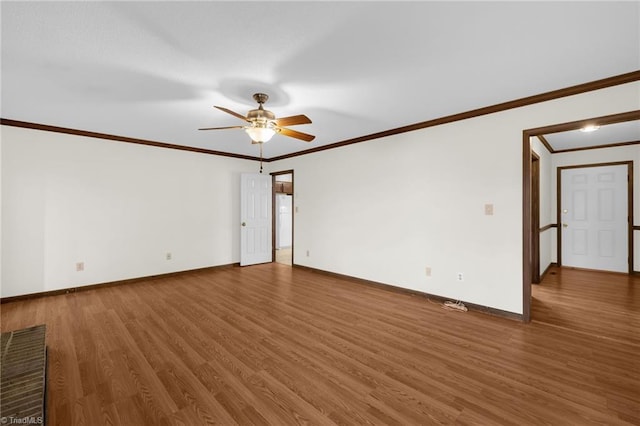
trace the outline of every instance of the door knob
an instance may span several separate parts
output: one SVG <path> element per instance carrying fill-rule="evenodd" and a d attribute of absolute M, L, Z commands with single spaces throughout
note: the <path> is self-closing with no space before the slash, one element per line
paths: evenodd
<path fill-rule="evenodd" d="M 246 226 L 246 222 L 242 222 L 241 226 L 245 227 Z"/>
<path fill-rule="evenodd" d="M 562 226 L 562 227 L 567 228 L 568 226 L 568 224 L 567 223 L 563 223 Z"/>

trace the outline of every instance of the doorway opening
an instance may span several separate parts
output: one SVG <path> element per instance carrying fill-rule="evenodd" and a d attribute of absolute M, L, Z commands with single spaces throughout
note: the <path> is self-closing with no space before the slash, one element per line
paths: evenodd
<path fill-rule="evenodd" d="M 598 127 L 613 124 L 640 120 L 640 110 L 542 127 L 523 131 L 523 142 L 522 161 L 523 181 L 522 192 L 523 196 L 522 239 L 523 243 L 522 260 L 522 293 L 523 299 L 522 318 L 525 323 L 531 321 L 532 287 L 534 280 L 534 258 L 540 250 L 538 239 L 541 228 L 535 229 L 533 221 L 534 208 L 539 209 L 539 206 L 534 207 L 534 168 L 539 166 L 534 159 L 531 138 L 536 137 L 541 140 L 551 154 L 594 148 L 613 148 L 631 144 L 638 144 L 637 140 L 625 143 L 612 143 L 573 149 L 555 150 L 545 142 L 545 135 L 563 132 L 575 131 L 589 125 Z M 634 258 L 633 254 L 634 240 L 633 230 L 640 228 L 633 225 L 633 181 L 632 176 L 629 181 L 629 235 L 628 240 L 629 274 L 633 274 Z M 543 229 L 556 228 L 558 235 L 561 231 L 561 223 L 548 224 Z M 560 261 L 561 255 L 559 246 L 556 255 Z M 559 264 L 560 262 L 552 262 L 551 265 Z M 541 213 L 537 209 L 537 214 Z"/>
<path fill-rule="evenodd" d="M 273 187 L 272 218 L 273 223 L 272 242 L 272 261 L 282 264 L 289 265 L 293 265 L 293 246 L 294 240 L 293 236 L 294 222 L 294 175 L 293 170 L 284 171 L 271 173 L 273 182 L 272 189 Z"/>

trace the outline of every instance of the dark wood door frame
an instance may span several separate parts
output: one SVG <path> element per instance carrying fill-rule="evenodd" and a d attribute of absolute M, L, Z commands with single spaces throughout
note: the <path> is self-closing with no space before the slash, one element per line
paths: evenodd
<path fill-rule="evenodd" d="M 272 177 L 272 262 L 275 262 L 276 256 L 276 215 L 276 186 L 275 184 L 277 176 L 290 174 L 292 183 L 292 195 L 291 193 L 292 201 L 292 235 L 291 254 L 292 266 L 294 263 L 294 247 L 295 241 L 294 237 L 295 235 L 294 231 L 295 215 L 295 188 L 294 169 L 269 173 Z"/>
<path fill-rule="evenodd" d="M 531 175 L 532 169 L 532 157 L 533 153 L 530 138 L 536 136 L 579 129 L 589 124 L 598 125 L 604 125 L 636 120 L 640 120 L 640 110 L 559 124 L 536 128 L 523 130 L 523 137 L 522 141 L 523 147 L 522 157 L 523 175 L 522 198 L 523 214 L 523 229 L 522 240 L 523 244 L 522 259 L 523 268 L 522 272 L 523 298 L 522 318 L 524 322 L 530 322 L 531 314 L 532 254 L 532 183 Z M 633 233 L 632 233 L 630 245 L 633 246 Z M 633 216 L 630 216 L 630 221 L 633 222 Z"/>
<path fill-rule="evenodd" d="M 531 161 L 531 219 L 531 253 L 532 283 L 537 284 L 540 282 L 540 157 L 534 152 L 532 152 Z"/>
<path fill-rule="evenodd" d="M 621 162 L 598 163 L 564 166 L 557 168 L 557 188 L 556 192 L 557 200 L 556 204 L 557 208 L 556 214 L 558 227 L 557 238 L 557 264 L 562 267 L 562 239 L 561 224 L 562 220 L 561 209 L 561 175 L 563 170 L 579 168 L 599 167 L 610 166 L 626 165 L 628 177 L 627 188 L 627 195 L 628 211 L 627 209 L 628 221 L 627 241 L 628 247 L 628 273 L 632 274 L 634 270 L 633 231 L 634 228 L 633 223 L 634 214 L 633 203 L 633 161 L 619 161 Z"/>

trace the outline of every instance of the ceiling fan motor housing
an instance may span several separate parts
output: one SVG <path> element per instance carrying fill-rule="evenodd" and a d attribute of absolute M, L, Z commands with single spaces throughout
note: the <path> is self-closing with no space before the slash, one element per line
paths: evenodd
<path fill-rule="evenodd" d="M 254 100 L 259 104 L 259 108 L 249 111 L 247 115 L 247 121 L 249 121 L 255 125 L 265 125 L 274 120 L 275 120 L 275 115 L 270 111 L 264 109 L 263 105 L 269 98 L 268 94 L 260 93 L 255 93 L 253 96 Z"/>
<path fill-rule="evenodd" d="M 250 110 L 247 115 L 247 120 L 252 122 L 254 121 L 261 122 L 265 122 L 275 120 L 275 115 L 270 111 L 262 109 L 262 104 L 259 109 Z"/>

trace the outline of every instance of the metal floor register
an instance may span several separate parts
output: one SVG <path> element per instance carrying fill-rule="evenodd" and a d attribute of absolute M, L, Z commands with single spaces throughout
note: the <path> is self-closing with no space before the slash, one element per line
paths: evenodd
<path fill-rule="evenodd" d="M 0 421 L 1 425 L 22 424 L 45 424 L 46 371 L 47 357 L 45 339 L 45 324 L 1 334 L 0 402 Z"/>

